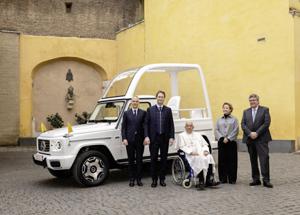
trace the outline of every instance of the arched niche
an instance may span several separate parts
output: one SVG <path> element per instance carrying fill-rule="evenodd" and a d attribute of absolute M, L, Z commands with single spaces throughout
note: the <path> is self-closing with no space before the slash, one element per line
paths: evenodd
<path fill-rule="evenodd" d="M 65 125 L 69 122 L 76 125 L 75 116 L 76 112 L 80 114 L 84 111 L 91 112 L 96 104 L 97 100 L 101 97 L 103 89 L 103 81 L 107 80 L 107 75 L 104 69 L 98 65 L 80 58 L 66 57 L 58 58 L 45 61 L 37 65 L 34 69 L 32 75 L 32 122 L 33 134 L 38 134 L 40 130 L 40 125 L 42 121 L 49 129 L 51 125 L 47 122 L 46 117 L 51 114 L 59 113 L 63 118 Z M 69 87 L 72 87 L 74 95 L 73 98 L 73 105 L 71 109 L 67 98 L 66 100 Z M 73 80 L 69 80 L 71 76 Z"/>

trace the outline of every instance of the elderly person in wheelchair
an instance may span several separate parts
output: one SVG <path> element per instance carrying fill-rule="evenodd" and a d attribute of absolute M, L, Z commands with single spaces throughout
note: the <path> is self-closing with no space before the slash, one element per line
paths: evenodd
<path fill-rule="evenodd" d="M 194 127 L 192 122 L 188 121 L 185 125 L 185 131 L 180 134 L 179 135 L 178 141 L 175 146 L 178 151 L 180 159 L 184 162 L 184 166 L 189 172 L 189 173 L 186 179 L 180 181 L 185 188 L 191 187 L 192 178 L 194 178 L 196 184 L 196 177 L 200 178 L 199 179 L 198 190 L 204 190 L 204 187 L 211 187 L 220 184 L 214 180 L 215 167 L 215 163 L 213 157 L 210 153 L 210 146 L 201 134 L 193 131 Z M 174 178 L 174 168 L 173 171 L 173 180 Z"/>

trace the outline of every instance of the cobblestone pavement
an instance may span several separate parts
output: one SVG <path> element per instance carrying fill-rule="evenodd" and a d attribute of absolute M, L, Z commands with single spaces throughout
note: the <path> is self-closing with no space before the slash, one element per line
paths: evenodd
<path fill-rule="evenodd" d="M 34 214 L 107 214 L 111 215 L 118 214 L 239 214 L 300 214 L 300 172 L 299 168 L 300 160 L 300 154 L 271 154 L 271 175 L 274 188 L 269 189 L 262 186 L 254 187 L 249 187 L 250 175 L 250 167 L 248 153 L 239 152 L 239 158 L 238 181 L 236 185 L 222 185 L 217 189 L 207 189 L 203 191 L 197 191 L 194 187 L 187 189 L 172 184 L 170 174 L 167 178 L 167 187 L 158 187 L 154 189 L 150 187 L 151 180 L 148 175 L 143 179 L 144 187 L 137 187 L 129 188 L 126 170 L 111 172 L 109 179 L 102 186 L 90 188 L 81 188 L 71 179 L 58 180 L 49 174 L 47 170 L 33 164 L 31 157 L 33 149 L 15 150 L 1 148 L 0 153 L 0 214 L 4 215 L 23 214 L 21 215 Z"/>

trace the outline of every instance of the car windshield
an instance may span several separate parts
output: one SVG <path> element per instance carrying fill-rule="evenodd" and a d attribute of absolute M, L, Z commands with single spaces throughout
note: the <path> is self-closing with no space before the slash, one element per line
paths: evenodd
<path fill-rule="evenodd" d="M 137 69 L 132 69 L 134 70 L 129 70 L 125 72 L 123 72 L 114 78 L 110 84 L 108 89 L 105 93 L 103 97 L 104 98 L 114 97 L 121 96 L 125 96 L 131 82 L 135 75 L 137 71 Z"/>
<path fill-rule="evenodd" d="M 94 111 L 89 119 L 89 122 L 113 122 L 117 121 L 121 113 L 125 103 L 124 101 L 116 101 L 114 102 L 109 102 L 101 103 L 97 104 L 97 105 Z"/>

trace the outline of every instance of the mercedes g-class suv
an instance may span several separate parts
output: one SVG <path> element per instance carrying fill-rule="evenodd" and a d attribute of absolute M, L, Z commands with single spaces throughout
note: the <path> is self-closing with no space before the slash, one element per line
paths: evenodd
<path fill-rule="evenodd" d="M 33 156 L 33 163 L 46 167 L 52 175 L 59 178 L 64 177 L 73 176 L 78 183 L 85 186 L 94 186 L 102 184 L 107 177 L 110 169 L 121 168 L 128 163 L 126 148 L 122 143 L 121 132 L 121 125 L 123 113 L 130 107 L 130 100 L 135 95 L 138 84 L 142 82 L 142 77 L 147 74 L 147 79 L 154 83 L 158 82 L 154 75 L 163 74 L 171 84 L 163 83 L 161 89 L 165 89 L 167 85 L 171 95 L 166 105 L 172 109 L 175 127 L 175 141 L 177 135 L 184 130 L 186 120 L 193 121 L 195 127 L 195 131 L 201 132 L 210 142 L 213 148 L 217 147 L 214 140 L 213 123 L 208 94 L 203 73 L 199 65 L 195 64 L 152 64 L 138 68 L 132 69 L 119 73 L 110 83 L 102 98 L 98 102 L 94 110 L 86 124 L 73 126 L 72 132 L 68 132 L 68 127 L 47 131 L 40 134 L 37 138 L 37 152 Z M 140 101 L 140 108 L 145 109 L 157 103 L 154 95 L 139 95 Z M 190 89 L 190 93 L 183 95 L 190 100 L 181 106 L 183 98 L 180 94 L 186 88 Z M 144 158 L 144 163 L 150 161 L 149 147 L 145 145 Z M 177 154 L 173 146 L 170 146 L 168 159 L 173 159 Z M 190 79 L 198 79 L 198 82 L 194 80 L 189 80 L 193 83 L 197 83 L 199 86 L 191 86 L 185 82 Z M 200 105 L 194 107 L 186 106 L 191 103 Z M 155 92 L 160 89 L 153 89 L 151 93 Z M 182 84 L 184 89 L 179 89 Z"/>

